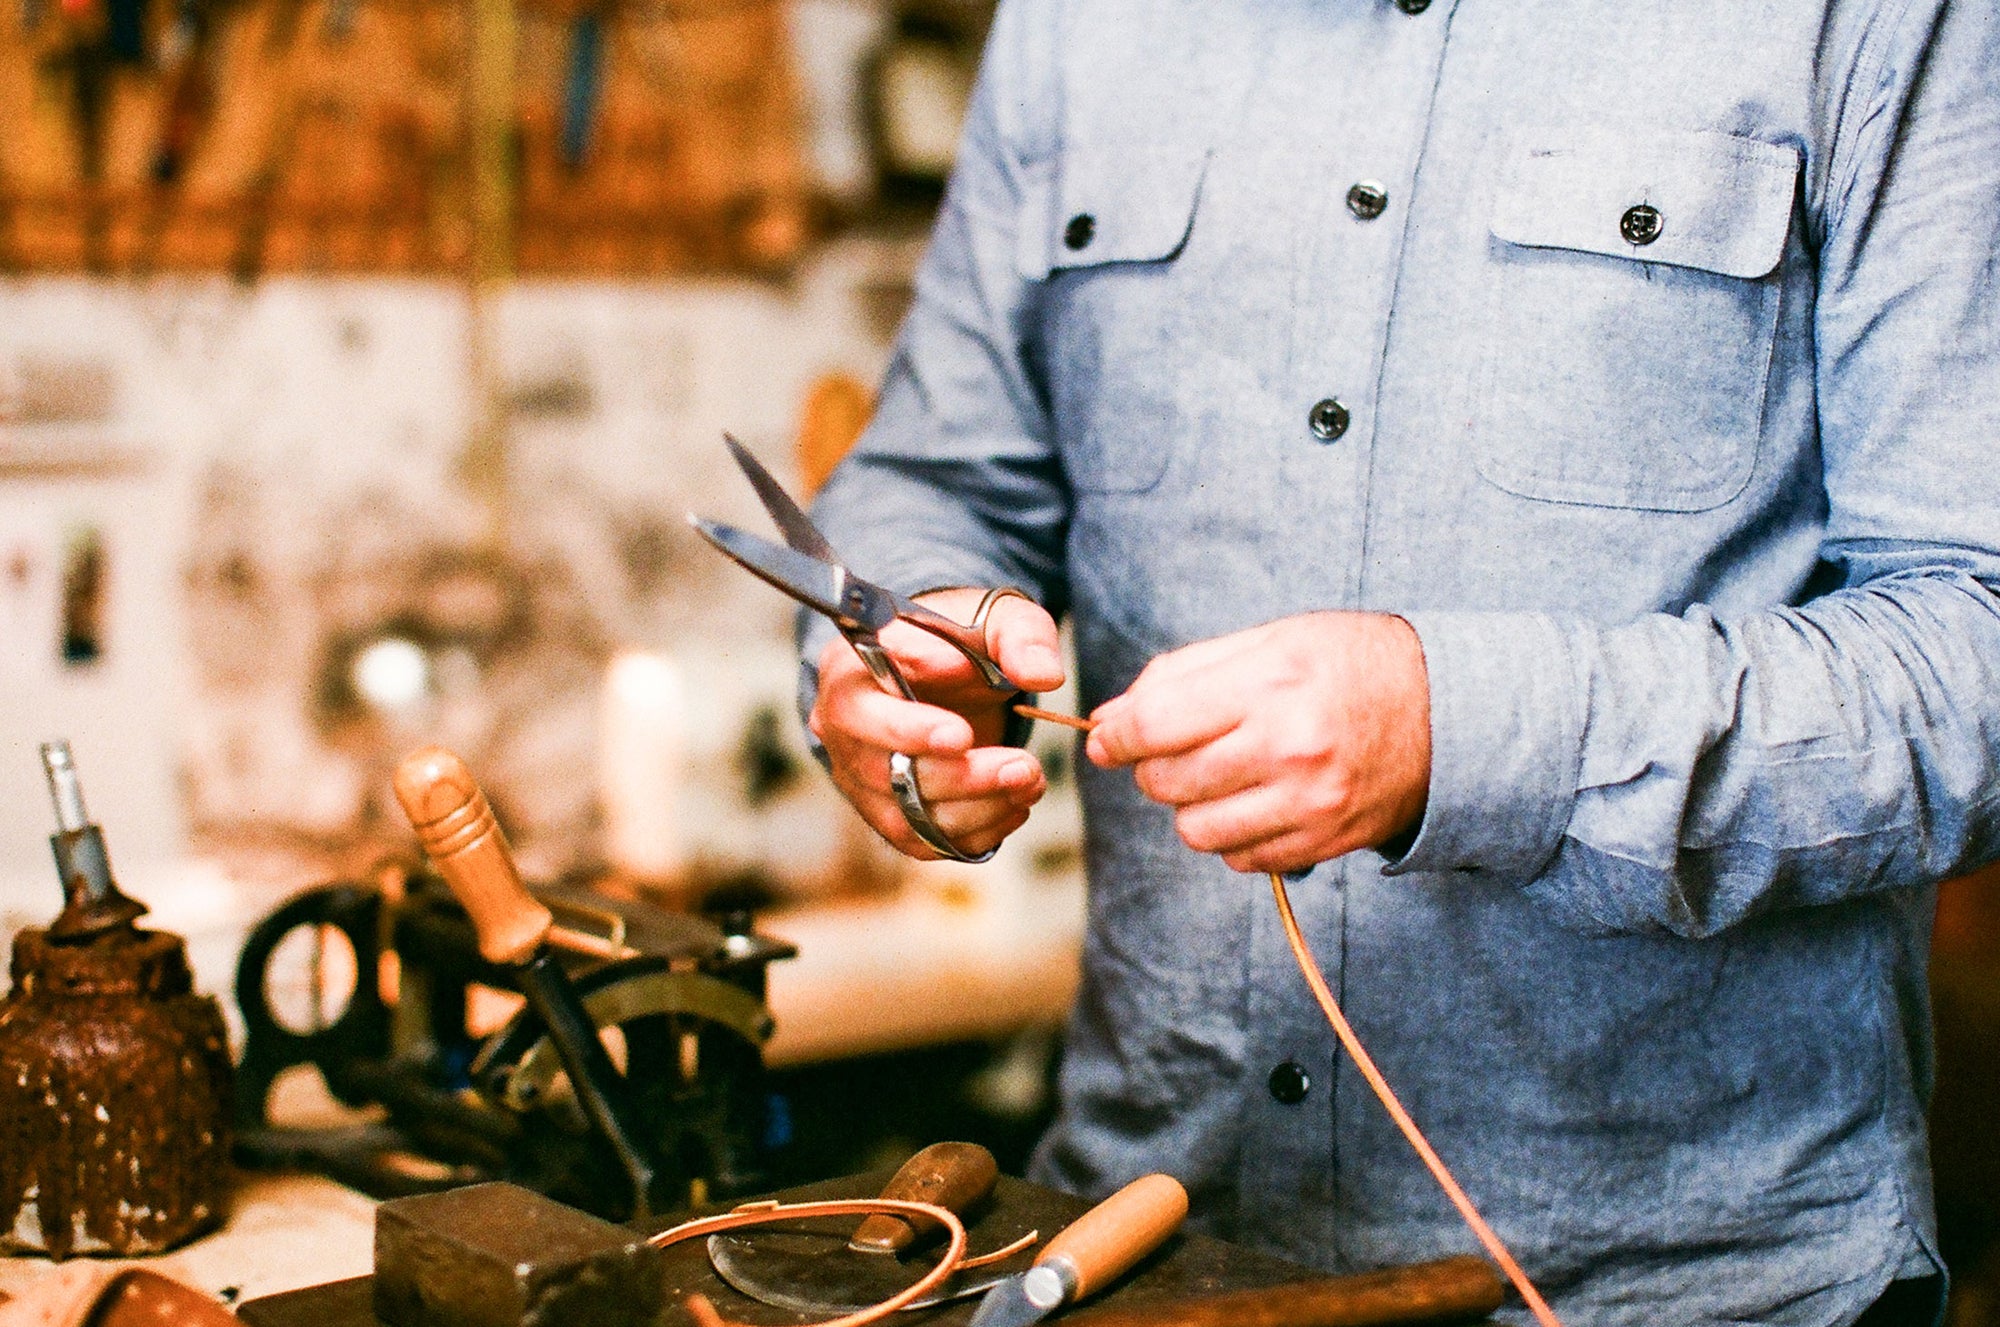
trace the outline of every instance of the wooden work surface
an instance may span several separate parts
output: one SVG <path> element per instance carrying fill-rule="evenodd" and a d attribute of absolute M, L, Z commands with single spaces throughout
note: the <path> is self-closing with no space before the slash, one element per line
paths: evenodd
<path fill-rule="evenodd" d="M 242 1174 L 234 1187 L 229 1218 L 221 1229 L 164 1255 L 130 1259 L 72 1258 L 59 1264 L 38 1256 L 0 1257 L 0 1294 L 21 1298 L 55 1276 L 81 1280 L 126 1267 L 146 1267 L 225 1300 L 248 1299 L 365 1271 L 372 1265 L 374 1201 L 329 1179 L 304 1175 Z"/>
<path fill-rule="evenodd" d="M 1314 1275 L 1302 1266 L 1197 1234 L 1185 1233 L 1173 1237 L 1166 1246 L 1093 1304 L 1132 1307 L 1281 1284 Z M 1033 1229 L 1048 1238 L 1089 1208 L 1085 1201 L 1003 1175 L 991 1202 L 974 1211 L 969 1240 L 974 1253 L 1000 1246 Z M 677 1304 L 690 1292 L 707 1295 L 725 1317 L 752 1324 L 784 1327 L 817 1320 L 813 1316 L 765 1305 L 740 1294 L 718 1278 L 708 1263 L 705 1240 L 695 1239 L 669 1249 L 664 1255 L 668 1302 L 662 1325 L 686 1321 Z M 238 1314 L 254 1327 L 382 1327 L 370 1308 L 371 1278 L 361 1277 L 244 1304 Z M 885 1171 L 786 1190 L 778 1197 L 793 1200 L 874 1195 L 890 1175 Z M 956 1327 L 969 1321 L 980 1301 L 975 1297 L 901 1316 L 914 1327 Z M 1029 1250 L 1000 1269 L 1010 1271 L 1027 1266 L 1034 1254 Z"/>

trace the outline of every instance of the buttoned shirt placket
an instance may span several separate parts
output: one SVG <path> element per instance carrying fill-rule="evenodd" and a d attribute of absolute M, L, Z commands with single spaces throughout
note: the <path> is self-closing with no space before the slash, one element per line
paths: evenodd
<path fill-rule="evenodd" d="M 1258 115 L 1310 116 L 1312 155 L 1290 163 L 1295 284 L 1290 305 L 1277 454 L 1282 486 L 1313 506 L 1299 515 L 1302 537 L 1273 554 L 1296 561 L 1279 570 L 1280 594 L 1299 595 L 1286 611 L 1363 606 L 1369 472 L 1378 437 L 1376 404 L 1408 214 L 1452 10 L 1451 0 L 1369 0 L 1363 4 L 1303 10 L 1273 36 L 1285 46 L 1272 63 Z M 1299 976 L 1274 911 L 1261 900 L 1251 914 L 1245 1106 L 1256 1142 L 1241 1155 L 1239 1219 L 1253 1239 L 1309 1256 L 1336 1247 L 1341 1114 L 1379 1109 L 1344 1062 Z M 1331 984 L 1368 978 L 1346 968 L 1347 882 L 1378 867 L 1372 853 L 1318 867 L 1293 886 L 1293 900 Z M 1220 154 L 1210 181 L 1219 188 L 1238 178 Z M 1238 142 L 1257 142 L 1261 124 L 1246 120 Z M 1289 1212 L 1289 1219 L 1264 1222 L 1264 1212 Z M 1298 1221 L 1300 1211 L 1321 1213 L 1321 1220 Z"/>

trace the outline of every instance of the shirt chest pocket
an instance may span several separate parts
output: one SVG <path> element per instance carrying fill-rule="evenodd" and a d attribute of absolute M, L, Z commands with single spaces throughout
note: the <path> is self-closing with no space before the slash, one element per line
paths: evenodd
<path fill-rule="evenodd" d="M 1508 159 L 1492 218 L 1489 250 L 1495 277 L 1474 425 L 1474 455 L 1482 476 L 1502 489 L 1527 498 L 1598 506 L 1689 512 L 1717 507 L 1742 492 L 1754 468 L 1782 292 L 1777 272 L 1790 234 L 1799 157 L 1792 149 L 1716 133 L 1621 134 L 1606 130 L 1537 136 Z"/>
<path fill-rule="evenodd" d="M 1137 493 L 1155 487 L 1165 472 L 1191 412 L 1184 372 L 1191 279 L 1182 257 L 1193 232 L 1207 152 L 1194 145 L 1138 141 L 1126 145 L 1068 146 L 1028 195 L 1015 253 L 1018 275 L 1041 284 L 1033 338 L 1047 387 L 1055 431 L 1071 486 L 1080 493 Z"/>

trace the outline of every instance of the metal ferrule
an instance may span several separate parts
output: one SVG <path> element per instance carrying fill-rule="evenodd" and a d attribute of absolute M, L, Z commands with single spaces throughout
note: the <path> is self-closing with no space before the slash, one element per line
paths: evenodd
<path fill-rule="evenodd" d="M 67 897 L 95 902 L 111 896 L 115 887 L 101 830 L 96 825 L 87 825 L 78 830 L 61 832 L 50 837 L 50 842 L 60 879 L 64 882 Z"/>
<path fill-rule="evenodd" d="M 1021 1288 L 1024 1298 L 1034 1307 L 1045 1311 L 1054 1309 L 1073 1297 L 1080 1278 L 1079 1271 L 1068 1256 L 1058 1255 L 1034 1266 L 1024 1275 Z"/>

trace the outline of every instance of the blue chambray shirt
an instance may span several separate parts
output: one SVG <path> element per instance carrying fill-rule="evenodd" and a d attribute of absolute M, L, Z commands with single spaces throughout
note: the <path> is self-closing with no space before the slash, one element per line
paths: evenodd
<path fill-rule="evenodd" d="M 1420 633 L 1432 690 L 1434 775 L 1420 832 L 1398 859 L 1367 851 L 1319 867 L 1294 890 L 1303 923 L 1359 1032 L 1449 1165 L 1570 1324 L 1847 1323 L 1893 1279 L 1936 1270 L 1923 1114 L 1931 1067 L 1924 969 L 1934 882 L 2000 853 L 2000 6 L 1969 0 L 1003 0 L 955 175 L 870 432 L 818 502 L 817 518 L 858 570 L 906 589 L 1017 582 L 1073 617 L 1086 705 L 1118 693 L 1157 653 L 1290 614 L 1338 607 L 1401 613 Z M 1127 774 L 1085 768 L 1090 930 L 1053 1126 L 1035 1177 L 1093 1195 L 1156 1167 L 1185 1180 L 1204 1229 L 1334 1270 L 1470 1251 L 1475 1243 L 1347 1064 L 1294 968 L 1263 886 L 1187 849 Z M 1267 1075 L 1290 1060 L 1311 1080 L 1302 1102 L 1274 1100 Z M 1365 181 L 1387 196 L 1379 216 L 1346 200 Z"/>

